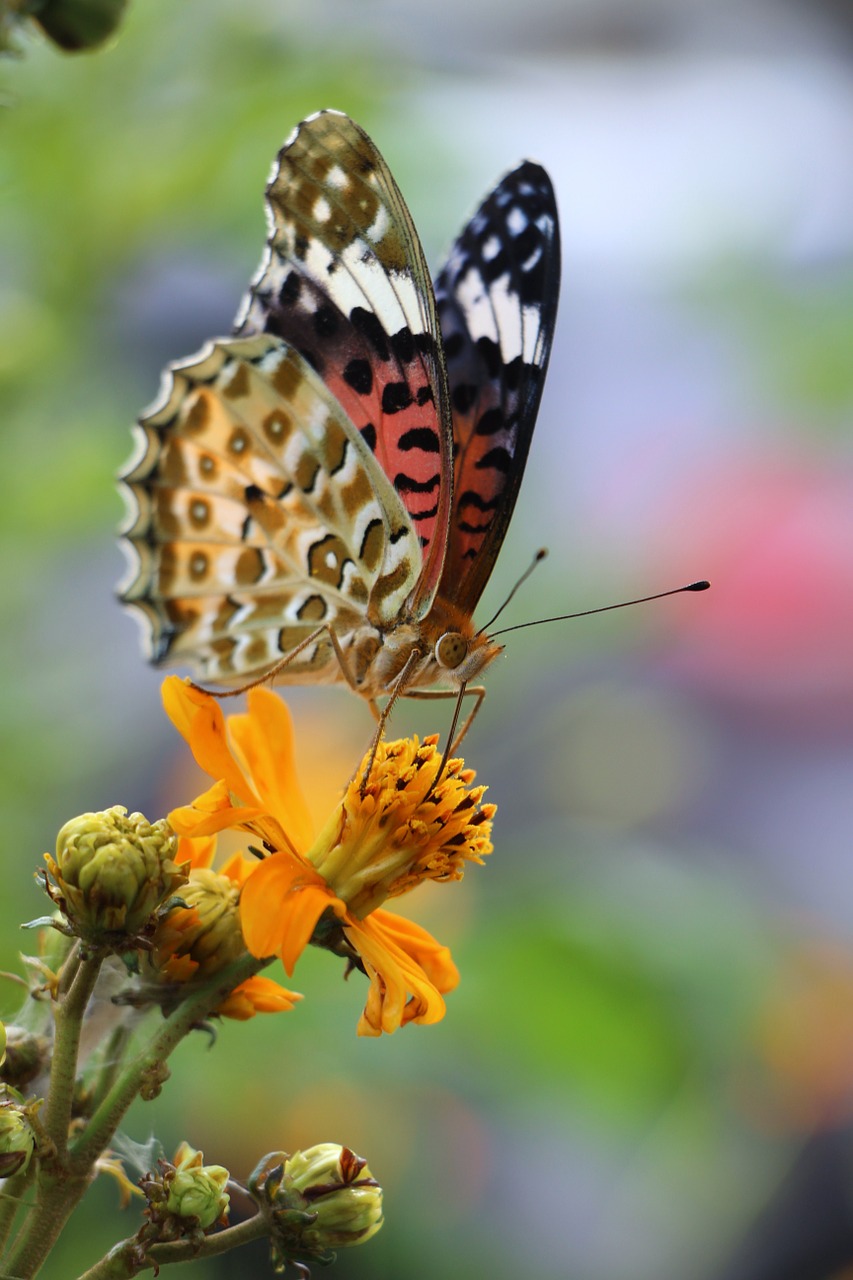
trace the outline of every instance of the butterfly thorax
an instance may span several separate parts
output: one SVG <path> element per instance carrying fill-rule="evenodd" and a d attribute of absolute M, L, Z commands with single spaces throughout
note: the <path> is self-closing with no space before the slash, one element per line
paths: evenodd
<path fill-rule="evenodd" d="M 361 627 L 353 636 L 347 653 L 357 679 L 358 692 L 369 698 L 379 697 L 392 691 L 405 670 L 406 689 L 423 688 L 442 683 L 457 686 L 477 678 L 503 649 L 484 633 L 475 631 L 471 618 L 455 605 L 439 596 L 434 601 L 427 617 L 417 622 L 398 623 L 384 634 L 371 627 Z"/>

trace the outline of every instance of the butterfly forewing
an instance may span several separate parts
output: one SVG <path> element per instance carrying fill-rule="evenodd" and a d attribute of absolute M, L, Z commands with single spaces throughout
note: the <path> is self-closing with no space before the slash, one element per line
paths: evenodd
<path fill-rule="evenodd" d="M 360 435 L 305 359 L 273 336 L 260 335 L 210 344 L 194 360 L 172 368 L 163 405 L 141 420 L 142 446 L 138 460 L 124 478 L 136 501 L 135 519 L 126 531 L 139 556 L 139 569 L 124 598 L 144 609 L 152 629 L 154 656 L 193 661 L 207 679 L 224 681 L 269 667 L 314 632 L 320 623 L 332 624 L 345 640 L 363 622 L 389 627 L 406 604 L 422 564 L 418 541 L 404 507 Z M 340 670 L 327 633 L 302 652 L 291 665 L 293 678 L 340 680 Z"/>
<path fill-rule="evenodd" d="M 338 112 L 322 112 L 301 124 L 281 151 L 267 193 L 271 232 L 264 261 L 246 303 L 239 332 L 265 331 L 276 334 L 297 348 L 318 372 L 377 457 L 408 510 L 424 549 L 424 566 L 408 610 L 416 618 L 427 612 L 438 584 L 447 538 L 452 485 L 450 412 L 431 281 L 415 226 L 390 171 L 369 137 L 353 122 Z"/>
<path fill-rule="evenodd" d="M 197 355 L 168 369 L 161 402 L 139 422 L 140 449 L 123 477 L 134 511 L 124 532 L 136 561 L 122 595 L 147 619 L 154 661 L 188 661 L 207 681 L 242 684 L 272 672 L 282 680 L 349 682 L 368 699 L 448 680 L 464 688 L 501 650 L 474 626 L 472 615 L 508 526 L 529 447 L 554 325 L 559 272 L 556 214 L 550 182 L 538 166 L 525 162 L 495 188 L 456 241 L 433 291 L 416 230 L 387 166 L 366 133 L 341 113 L 322 112 L 301 124 L 280 153 L 267 193 L 270 233 L 264 260 L 239 317 L 236 337 L 211 342 Z"/>
<path fill-rule="evenodd" d="M 506 176 L 489 195 L 454 244 L 434 286 L 450 384 L 455 450 L 454 502 L 441 594 L 472 613 L 486 584 L 507 529 L 519 489 L 537 413 L 555 323 L 560 271 L 557 215 L 553 189 L 543 168 L 527 161 Z"/>

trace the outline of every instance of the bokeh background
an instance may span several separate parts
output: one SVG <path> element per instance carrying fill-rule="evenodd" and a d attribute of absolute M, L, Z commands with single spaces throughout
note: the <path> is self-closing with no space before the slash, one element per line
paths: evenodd
<path fill-rule="evenodd" d="M 159 706 L 159 676 L 142 663 L 135 626 L 112 595 L 123 568 L 113 532 L 121 512 L 112 477 L 129 451 L 128 423 L 156 393 L 161 366 L 227 329 L 263 246 L 263 185 L 275 152 L 298 119 L 325 105 L 347 110 L 375 137 L 404 191 L 433 262 L 494 179 L 525 155 L 545 163 L 557 188 L 563 225 L 564 281 L 554 355 L 521 498 L 483 609 L 495 608 L 540 544 L 552 553 L 511 607 L 511 622 L 603 604 L 709 576 L 711 593 L 513 634 L 465 753 L 499 805 L 494 858 L 459 885 L 414 895 L 411 911 L 452 947 L 464 975 L 443 1023 L 370 1042 L 353 1034 L 363 992 L 327 953 L 306 956 L 293 983 L 308 997 L 293 1015 L 222 1026 L 215 1049 L 200 1035 L 182 1046 L 163 1097 L 130 1113 L 129 1135 L 189 1141 L 243 1177 L 265 1150 L 336 1139 L 365 1154 L 386 1188 L 386 1228 L 368 1247 L 339 1256 L 340 1280 L 489 1276 L 494 1280 L 836 1280 L 853 1275 L 853 451 L 853 16 L 843 0 L 526 0 L 523 5 L 392 0 L 136 0 L 109 48 L 68 57 L 33 33 L 1 68 L 0 287 L 3 890 L 0 968 L 15 968 L 20 922 L 44 910 L 30 873 L 69 815 L 119 802 L 155 818 L 191 794 L 198 781 Z M 305 782 L 320 817 L 369 736 L 366 709 L 340 691 L 292 691 Z M 137 1224 L 99 1184 L 43 1272 L 47 1280 L 69 1280 Z M 263 1250 L 182 1271 L 189 1280 L 268 1273 Z M 445 730 L 444 709 L 420 705 L 394 718 L 398 730 Z"/>

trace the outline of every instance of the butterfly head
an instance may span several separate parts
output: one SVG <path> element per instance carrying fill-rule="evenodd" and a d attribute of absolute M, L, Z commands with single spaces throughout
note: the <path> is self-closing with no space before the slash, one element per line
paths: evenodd
<path fill-rule="evenodd" d="M 468 634 L 459 630 L 445 630 L 438 636 L 433 648 L 433 658 L 441 676 L 459 684 L 466 683 L 478 677 L 481 673 L 503 650 L 503 646 L 493 642 L 484 633 Z"/>

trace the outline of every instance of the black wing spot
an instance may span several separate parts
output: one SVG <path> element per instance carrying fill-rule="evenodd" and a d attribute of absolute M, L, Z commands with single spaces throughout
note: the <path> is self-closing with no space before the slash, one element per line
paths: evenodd
<path fill-rule="evenodd" d="M 477 460 L 475 465 L 477 469 L 495 469 L 507 475 L 512 467 L 513 456 L 506 448 L 498 446 L 488 451 L 484 456 Z"/>
<path fill-rule="evenodd" d="M 334 336 L 339 326 L 339 320 L 332 306 L 322 306 L 313 314 L 313 324 L 315 332 L 319 338 L 327 339 Z"/>
<path fill-rule="evenodd" d="M 295 304 L 298 300 L 302 287 L 302 280 L 297 271 L 291 271 L 285 278 L 279 291 L 279 302 L 282 307 L 289 307 Z"/>
<path fill-rule="evenodd" d="M 401 364 L 405 365 L 414 359 L 415 351 L 415 342 L 411 331 L 408 327 L 404 327 L 390 337 L 390 344 L 392 353 Z"/>
<path fill-rule="evenodd" d="M 494 435 L 503 429 L 504 425 L 504 415 L 502 410 L 498 407 L 492 407 L 483 413 L 476 424 L 475 431 L 477 435 L 486 436 Z"/>
<path fill-rule="evenodd" d="M 437 433 L 429 427 L 416 427 L 408 430 L 399 437 L 398 448 L 402 451 L 407 451 L 415 449 L 430 453 L 439 453 L 440 447 Z"/>
<path fill-rule="evenodd" d="M 369 361 L 362 359 L 354 358 L 348 363 L 343 372 L 344 381 L 358 394 L 364 396 L 370 394 L 373 384 L 373 375 Z"/>
<path fill-rule="evenodd" d="M 462 333 L 457 331 L 444 338 L 444 348 L 445 356 L 448 361 L 453 360 L 463 352 L 465 345 L 465 340 Z"/>
<path fill-rule="evenodd" d="M 480 494 L 473 490 L 467 490 L 460 497 L 458 503 L 458 511 L 465 507 L 474 507 L 483 512 L 487 512 L 493 510 L 500 505 L 502 498 L 502 493 L 491 499 L 484 499 Z"/>
<path fill-rule="evenodd" d="M 418 389 L 415 399 L 417 404 L 422 407 L 426 404 L 433 403 L 434 399 L 433 389 L 429 384 L 425 384 Z"/>
<path fill-rule="evenodd" d="M 398 493 L 430 493 L 440 485 L 440 477 L 438 473 L 426 481 L 419 481 L 400 472 L 394 479 L 393 484 Z"/>
<path fill-rule="evenodd" d="M 393 382 L 385 385 L 382 395 L 382 409 L 385 414 L 392 415 L 409 407 L 413 401 L 411 390 L 406 382 Z"/>
<path fill-rule="evenodd" d="M 504 380 L 508 390 L 512 391 L 516 391 L 521 384 L 525 372 L 527 368 L 521 356 L 517 356 L 513 360 L 506 364 L 504 372 Z"/>
<path fill-rule="evenodd" d="M 377 441 L 377 432 L 375 427 L 372 423 L 368 423 L 364 427 L 360 428 L 360 434 L 372 452 L 375 452 Z"/>
<path fill-rule="evenodd" d="M 478 394 L 478 388 L 471 384 L 463 383 L 454 387 L 452 394 L 452 403 L 454 410 L 462 414 L 467 413 L 475 402 Z"/>
<path fill-rule="evenodd" d="M 504 363 L 499 345 L 492 339 L 482 336 L 476 343 L 477 349 L 486 367 L 489 376 L 493 379 L 499 378 L 502 372 Z"/>
<path fill-rule="evenodd" d="M 378 356 L 380 360 L 387 362 L 390 357 L 388 336 L 377 317 L 373 312 L 361 307 L 355 307 L 350 314 L 350 321 L 356 329 L 369 343 Z"/>
<path fill-rule="evenodd" d="M 485 280 L 490 284 L 508 273 L 510 266 L 510 259 L 506 250 L 502 249 L 492 260 L 481 260 L 480 269 Z"/>
<path fill-rule="evenodd" d="M 410 513 L 413 520 L 418 521 L 422 521 L 428 519 L 433 519 L 436 515 L 438 511 L 438 504 L 437 504 L 431 508 L 421 511 Z"/>

